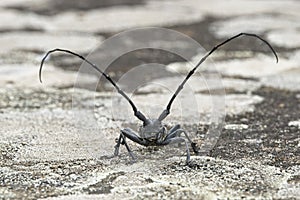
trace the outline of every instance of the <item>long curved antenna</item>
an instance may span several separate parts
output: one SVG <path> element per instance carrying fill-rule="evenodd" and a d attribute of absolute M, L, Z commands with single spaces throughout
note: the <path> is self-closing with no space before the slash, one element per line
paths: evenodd
<path fill-rule="evenodd" d="M 240 33 L 228 39 L 217 45 L 201 59 L 197 65 L 190 71 L 186 77 L 178 87 L 177 89 L 170 100 L 166 108 L 161 114 L 158 119 L 160 121 L 161 121 L 167 117 L 170 112 L 171 106 L 174 100 L 178 94 L 183 88 L 183 87 L 189 78 L 193 75 L 195 71 L 211 54 L 218 49 L 218 48 L 234 39 L 244 35 L 244 36 L 248 36 L 257 38 L 262 41 L 270 48 L 274 55 L 276 59 L 277 64 L 278 62 L 278 57 L 274 49 L 273 48 L 266 40 L 255 34 L 249 33 Z"/>
<path fill-rule="evenodd" d="M 131 99 L 125 94 L 123 90 L 121 90 L 115 82 L 111 79 L 109 75 L 105 73 L 98 67 L 94 64 L 92 63 L 84 57 L 76 53 L 69 50 L 56 48 L 47 52 L 45 56 L 43 58 L 40 65 L 39 74 L 39 79 L 42 84 L 42 77 L 41 79 L 42 69 L 43 65 L 46 59 L 50 54 L 58 51 L 61 52 L 67 53 L 75 56 L 78 57 L 87 63 L 97 71 L 101 73 L 117 90 L 119 94 L 120 94 L 128 101 L 132 108 L 134 112 L 134 114 L 139 120 L 143 121 L 144 124 L 148 124 L 148 119 L 139 111 L 137 109 L 135 105 Z"/>

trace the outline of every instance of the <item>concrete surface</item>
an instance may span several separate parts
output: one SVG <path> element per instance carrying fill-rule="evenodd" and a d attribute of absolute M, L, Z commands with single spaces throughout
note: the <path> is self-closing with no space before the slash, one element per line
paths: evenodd
<path fill-rule="evenodd" d="M 255 0 L 209 1 L 196 0 L 158 1 L 154 0 L 134 1 L 80 1 L 66 1 L 1 0 L 0 6 L 0 113 L 0 199 L 45 199 L 50 200 L 75 199 L 299 199 L 300 193 L 300 66 L 299 31 L 300 3 L 296 1 Z M 120 147 L 120 155 L 112 158 L 116 138 L 122 128 L 127 127 L 137 130 L 140 125 L 127 102 L 103 79 L 99 80 L 95 72 L 82 70 L 80 60 L 71 56 L 56 54 L 47 59 L 43 72 L 43 85 L 38 82 L 39 63 L 46 51 L 56 47 L 65 48 L 87 55 L 93 52 L 92 58 L 97 58 L 98 66 L 113 50 L 95 49 L 106 39 L 120 32 L 149 26 L 162 27 L 178 31 L 192 38 L 207 50 L 228 37 L 240 32 L 254 32 L 265 38 L 273 45 L 279 56 L 278 65 L 267 47 L 259 41 L 245 37 L 228 44 L 214 54 L 191 78 L 174 103 L 170 115 L 165 121 L 168 128 L 179 123 L 201 150 L 205 149 L 200 156 L 192 153 L 190 166 L 185 163 L 186 155 L 182 145 L 146 148 L 132 142 L 128 142 L 137 158 L 137 162 L 132 162 L 124 146 Z M 157 117 L 166 105 L 171 96 L 192 66 L 203 56 L 203 51 L 188 52 L 190 59 L 188 63 L 182 57 L 161 50 L 141 49 L 122 55 L 111 64 L 107 72 L 128 93 L 141 111 L 150 117 Z M 171 37 L 163 38 L 154 45 L 188 51 L 189 46 Z M 147 63 L 164 63 L 161 68 L 140 73 L 131 79 L 127 75 Z M 129 38 L 121 44 L 126 46 L 135 45 L 135 41 Z M 128 87 L 127 82 L 132 82 L 134 86 Z M 78 68 L 85 73 L 77 74 Z"/>

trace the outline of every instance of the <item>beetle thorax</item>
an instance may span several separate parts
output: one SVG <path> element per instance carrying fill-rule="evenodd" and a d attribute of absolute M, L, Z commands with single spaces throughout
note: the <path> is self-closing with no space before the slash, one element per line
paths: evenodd
<path fill-rule="evenodd" d="M 166 134 L 166 128 L 159 120 L 155 119 L 156 120 L 149 120 L 149 123 L 144 126 L 141 126 L 139 130 L 139 133 L 141 137 L 150 141 L 161 141 L 165 138 Z"/>

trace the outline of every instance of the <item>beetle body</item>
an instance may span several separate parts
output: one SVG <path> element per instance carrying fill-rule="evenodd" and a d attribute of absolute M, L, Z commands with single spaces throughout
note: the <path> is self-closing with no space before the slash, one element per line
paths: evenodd
<path fill-rule="evenodd" d="M 256 38 L 260 40 L 266 44 L 270 48 L 278 63 L 278 57 L 275 51 L 269 43 L 258 35 L 250 33 L 241 33 L 229 38 L 215 46 L 205 55 L 187 75 L 181 83 L 169 101 L 166 107 L 162 112 L 157 119 L 149 119 L 144 116 L 142 112 L 139 111 L 133 102 L 119 86 L 105 73 L 96 65 L 91 62 L 81 55 L 66 49 L 54 49 L 47 52 L 43 58 L 41 62 L 39 73 L 39 78 L 41 82 L 41 74 L 43 65 L 46 59 L 51 53 L 58 52 L 62 52 L 70 54 L 80 58 L 101 74 L 115 87 L 119 94 L 123 96 L 128 102 L 131 106 L 136 117 L 143 122 L 142 126 L 139 129 L 138 133 L 128 128 L 122 129 L 116 144 L 115 149 L 114 156 L 117 156 L 119 153 L 119 148 L 121 144 L 125 146 L 129 153 L 131 157 L 135 160 L 135 156 L 133 154 L 126 141 L 126 137 L 127 138 L 141 145 L 146 146 L 158 146 L 167 145 L 173 143 L 185 143 L 186 152 L 187 156 L 186 161 L 188 165 L 190 162 L 190 153 L 188 143 L 190 143 L 193 150 L 198 155 L 198 150 L 195 143 L 191 141 L 191 140 L 185 130 L 181 129 L 180 125 L 176 125 L 169 130 L 163 125 L 162 121 L 170 114 L 170 110 L 173 102 L 176 97 L 183 88 L 185 84 L 188 80 L 194 73 L 197 69 L 209 56 L 220 47 L 224 45 L 232 40 L 237 38 L 241 36 L 247 36 Z M 185 137 L 181 137 L 181 133 L 183 133 Z"/>
<path fill-rule="evenodd" d="M 140 126 L 139 131 L 139 135 L 142 139 L 143 138 L 150 142 L 152 144 L 159 143 L 163 141 L 167 135 L 167 129 L 160 121 L 156 119 L 149 120 L 149 122 L 150 123 L 145 126 Z"/>

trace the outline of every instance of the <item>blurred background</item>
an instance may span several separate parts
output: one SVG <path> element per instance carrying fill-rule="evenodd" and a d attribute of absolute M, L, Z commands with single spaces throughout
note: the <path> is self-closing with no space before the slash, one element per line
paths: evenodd
<path fill-rule="evenodd" d="M 222 1 L 214 0 L 210 1 L 192 0 L 159 1 L 153 0 L 127 0 L 123 1 L 89 0 L 85 1 L 73 0 L 45 0 L 41 1 L 21 0 L 2 0 L 0 4 L 1 8 L 0 39 L 1 48 L 0 53 L 1 74 L 2 84 L 20 84 L 18 80 L 23 79 L 23 84 L 34 86 L 38 83 L 35 81 L 36 66 L 46 51 L 57 47 L 69 49 L 85 55 L 89 54 L 106 39 L 120 32 L 135 28 L 150 27 L 163 27 L 178 31 L 194 39 L 208 51 L 215 45 L 226 38 L 241 32 L 248 32 L 255 33 L 267 39 L 281 56 L 280 66 L 263 68 L 248 58 L 257 58 L 257 54 L 264 53 L 272 56 L 270 50 L 261 41 L 251 38 L 245 38 L 239 39 L 227 45 L 214 54 L 214 61 L 220 61 L 219 70 L 223 75 L 253 77 L 274 74 L 295 68 L 296 62 L 300 60 L 298 51 L 300 46 L 299 31 L 300 27 L 299 18 L 300 5 L 298 1 L 291 0 L 285 1 L 257 0 L 238 0 Z M 183 61 L 179 56 L 156 49 L 145 49 L 120 56 L 107 70 L 112 77 L 118 78 L 132 67 L 149 62 L 166 64 Z M 50 58 L 54 72 L 48 72 L 49 85 L 57 84 L 57 80 L 65 87 L 70 87 L 68 81 L 58 80 L 59 74 L 65 73 L 55 68 L 75 71 L 79 69 L 81 61 L 67 55 L 55 54 Z M 100 58 L 96 61 L 101 62 L 101 57 L 106 56 L 107 51 L 95 53 Z M 176 70 L 185 72 L 183 66 L 177 66 Z M 170 75 L 170 67 L 161 75 Z M 235 63 L 235 58 L 245 63 L 240 67 L 241 63 Z M 196 56 L 198 52 L 194 52 L 190 57 Z M 290 87 L 296 87 L 295 84 L 289 84 Z M 70 77 L 73 73 L 67 73 Z M 223 65 L 232 66 L 227 68 Z M 260 59 L 265 62 L 264 58 Z"/>

